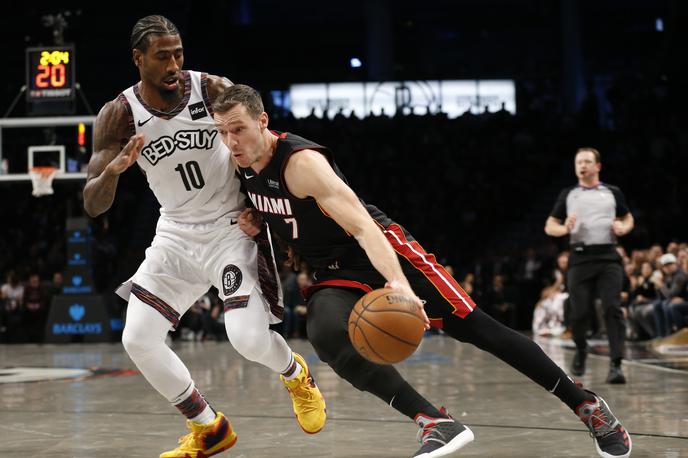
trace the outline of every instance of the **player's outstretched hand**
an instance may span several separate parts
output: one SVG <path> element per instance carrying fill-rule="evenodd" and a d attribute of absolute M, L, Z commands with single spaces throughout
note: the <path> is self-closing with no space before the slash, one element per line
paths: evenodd
<path fill-rule="evenodd" d="M 137 134 L 132 136 L 129 141 L 114 159 L 107 165 L 107 170 L 110 174 L 117 175 L 122 173 L 135 163 L 139 156 L 144 144 L 144 134 Z"/>
<path fill-rule="evenodd" d="M 261 232 L 262 218 L 258 210 L 251 208 L 247 208 L 238 216 L 238 223 L 240 228 L 244 232 L 249 236 L 253 237 L 257 235 Z"/>
<path fill-rule="evenodd" d="M 419 309 L 421 315 L 425 323 L 425 328 L 426 330 L 430 328 L 430 322 L 426 313 L 424 309 L 424 302 L 419 298 L 415 294 L 408 284 L 404 284 L 404 283 L 398 280 L 393 280 L 386 283 L 385 286 L 386 288 L 390 288 L 398 291 L 402 293 L 406 296 L 413 299 Z"/>

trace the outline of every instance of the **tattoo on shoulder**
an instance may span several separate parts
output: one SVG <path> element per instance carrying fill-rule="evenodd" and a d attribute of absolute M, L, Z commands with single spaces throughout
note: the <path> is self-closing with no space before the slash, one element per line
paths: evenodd
<path fill-rule="evenodd" d="M 234 85 L 232 81 L 227 78 L 214 75 L 208 75 L 208 94 L 211 100 L 214 101 L 216 97 L 220 95 L 225 89 Z"/>
<path fill-rule="evenodd" d="M 94 128 L 94 143 L 93 147 L 95 153 L 105 149 L 117 148 L 128 141 L 128 112 L 123 103 L 115 99 L 105 104 L 98 114 Z"/>

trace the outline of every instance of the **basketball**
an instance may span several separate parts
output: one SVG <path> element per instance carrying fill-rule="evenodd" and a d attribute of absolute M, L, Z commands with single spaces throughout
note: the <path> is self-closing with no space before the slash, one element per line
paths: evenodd
<path fill-rule="evenodd" d="M 420 343 L 424 333 L 424 321 L 412 299 L 395 290 L 383 288 L 369 292 L 358 300 L 351 311 L 348 324 L 349 337 L 355 349 L 364 357 L 370 361 L 379 364 L 393 364 L 404 360 L 414 352 Z"/>

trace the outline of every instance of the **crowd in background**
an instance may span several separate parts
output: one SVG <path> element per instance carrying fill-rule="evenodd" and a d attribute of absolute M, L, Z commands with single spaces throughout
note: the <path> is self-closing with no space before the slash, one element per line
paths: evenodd
<path fill-rule="evenodd" d="M 15 271 L 10 269 L 0 287 L 0 343 L 11 342 L 23 343 L 28 342 L 35 342 L 39 343 L 43 341 L 44 330 L 52 298 L 62 293 L 63 283 L 63 275 L 59 272 L 55 272 L 50 281 L 43 281 L 38 273 L 34 272 L 30 273 L 26 281 L 22 281 Z"/>
<path fill-rule="evenodd" d="M 665 248 L 657 243 L 646 249 L 635 249 L 628 252 L 621 246 L 617 247 L 624 267 L 623 289 L 620 297 L 626 328 L 626 335 L 629 340 L 639 341 L 665 337 L 688 327 L 688 243 L 670 242 Z M 559 253 L 552 280 L 542 289 L 540 298 L 535 307 L 532 329 L 533 334 L 539 336 L 551 336 L 570 337 L 569 308 L 566 279 L 568 252 Z M 596 305 L 596 309 L 592 315 L 591 335 L 603 333 L 600 307 Z"/>
<path fill-rule="evenodd" d="M 272 129 L 293 132 L 331 148 L 350 185 L 365 201 L 378 206 L 415 236 L 424 248 L 453 270 L 457 279 L 484 309 L 513 328 L 530 331 L 543 300 L 561 292 L 564 280 L 554 271 L 566 241 L 549 239 L 542 231 L 558 189 L 573 183 L 573 154 L 579 146 L 594 146 L 602 152 L 603 180 L 624 188 L 637 228 L 621 241 L 630 254 L 626 258 L 629 327 L 638 339 L 667 334 L 680 325 L 673 314 L 686 290 L 668 298 L 656 279 L 685 277 L 686 246 L 666 244 L 675 239 L 684 239 L 688 224 L 680 197 L 688 195 L 682 173 L 688 160 L 688 131 L 679 127 L 686 124 L 686 110 L 679 103 L 682 92 L 660 78 L 632 77 L 606 84 L 603 99 L 593 90 L 576 115 L 563 114 L 547 81 L 518 81 L 516 116 L 504 111 L 465 114 L 452 120 L 441 113 L 420 113 L 394 116 L 374 115 L 361 120 L 344 111 L 322 118 L 314 116 L 299 119 L 268 105 Z M 34 323 L 35 301 L 18 292 L 20 286 L 29 291 L 37 281 L 53 291 L 52 277 L 65 269 L 65 221 L 68 216 L 82 216 L 81 182 L 59 182 L 52 197 L 33 198 L 28 183 L 0 183 L 4 216 L 0 231 L 0 271 L 7 280 L 2 289 L 2 338 L 8 338 L 7 330 Z M 152 239 L 159 209 L 140 171 L 134 167 L 121 176 L 116 199 L 110 211 L 92 221 L 92 251 L 94 282 L 98 293 L 108 294 L 135 271 Z M 189 311 L 189 332 L 221 338 L 219 303 L 209 295 Z M 286 273 L 283 279 L 290 315 L 282 330 L 289 337 L 304 337 L 302 301 L 296 292 L 309 279 Z M 656 261 L 668 253 L 676 257 L 676 272 Z M 125 304 L 111 297 L 113 313 L 122 314 Z M 46 314 L 50 299 L 41 299 L 41 319 Z M 24 340 L 34 339 L 30 332 L 15 332 Z M 50 298 L 50 292 L 33 297 Z"/>

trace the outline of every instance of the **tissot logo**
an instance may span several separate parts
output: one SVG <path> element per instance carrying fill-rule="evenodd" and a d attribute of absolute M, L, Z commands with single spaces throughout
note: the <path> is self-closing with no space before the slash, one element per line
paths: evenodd
<path fill-rule="evenodd" d="M 207 112 L 203 102 L 199 102 L 188 106 L 192 120 L 196 120 L 207 116 Z"/>
<path fill-rule="evenodd" d="M 140 153 L 153 165 L 155 165 L 163 158 L 171 155 L 178 149 L 182 150 L 193 149 L 212 149 L 214 140 L 218 132 L 217 130 L 202 130 L 189 130 L 179 131 L 175 133 L 174 138 L 169 136 L 164 136 L 157 139 L 148 144 Z"/>

